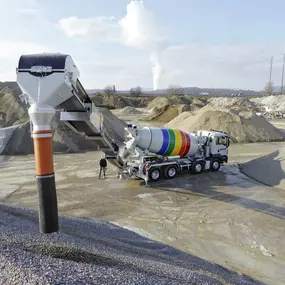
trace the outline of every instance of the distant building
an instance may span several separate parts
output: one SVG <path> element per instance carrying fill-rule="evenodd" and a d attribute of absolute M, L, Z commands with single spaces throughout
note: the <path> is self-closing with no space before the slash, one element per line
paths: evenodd
<path fill-rule="evenodd" d="M 202 92 L 198 95 L 203 96 L 209 96 L 210 95 L 209 92 Z"/>

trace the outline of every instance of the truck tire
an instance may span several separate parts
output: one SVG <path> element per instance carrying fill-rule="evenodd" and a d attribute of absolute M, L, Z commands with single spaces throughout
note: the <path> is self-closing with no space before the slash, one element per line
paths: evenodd
<path fill-rule="evenodd" d="M 174 179 L 178 174 L 178 170 L 177 166 L 173 165 L 169 165 L 171 166 L 167 166 L 164 171 L 164 175 L 166 179 Z"/>
<path fill-rule="evenodd" d="M 220 169 L 221 165 L 221 163 L 219 159 L 213 159 L 210 165 L 210 170 L 214 172 L 218 171 Z"/>
<path fill-rule="evenodd" d="M 154 182 L 159 180 L 161 178 L 162 174 L 162 172 L 160 168 L 151 168 L 148 173 L 149 180 Z"/>
<path fill-rule="evenodd" d="M 203 171 L 204 167 L 203 163 L 202 163 L 198 161 L 196 162 L 194 162 L 192 166 L 192 173 L 197 174 L 201 173 Z"/>

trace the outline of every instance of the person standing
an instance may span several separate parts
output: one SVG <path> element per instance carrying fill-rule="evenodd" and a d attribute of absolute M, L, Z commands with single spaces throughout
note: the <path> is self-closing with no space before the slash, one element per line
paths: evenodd
<path fill-rule="evenodd" d="M 100 160 L 99 164 L 100 168 L 99 173 L 99 180 L 101 177 L 103 171 L 103 176 L 105 180 L 106 176 L 107 161 L 105 155 L 103 155 Z"/>

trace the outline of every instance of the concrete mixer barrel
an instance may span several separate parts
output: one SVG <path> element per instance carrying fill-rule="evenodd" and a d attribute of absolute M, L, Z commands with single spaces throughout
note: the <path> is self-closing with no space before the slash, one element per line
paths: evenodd
<path fill-rule="evenodd" d="M 174 156 L 178 155 L 181 157 L 186 157 L 194 154 L 198 151 L 198 146 L 197 137 L 186 133 L 177 129 L 163 128 L 150 128 L 146 127 L 138 130 L 138 134 L 136 137 L 136 145 L 143 150 L 147 150 L 153 153 L 166 156 Z"/>

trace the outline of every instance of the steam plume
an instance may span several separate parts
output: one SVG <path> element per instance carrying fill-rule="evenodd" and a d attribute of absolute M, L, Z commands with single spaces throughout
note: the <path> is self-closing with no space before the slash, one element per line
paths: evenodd
<path fill-rule="evenodd" d="M 145 8 L 143 0 L 133 0 L 128 4 L 126 16 L 119 21 L 121 29 L 122 35 L 122 43 L 128 46 L 143 50 L 149 53 L 151 64 L 152 62 L 153 86 L 154 90 L 157 90 L 159 87 L 160 78 L 162 73 L 162 68 L 160 58 L 161 53 L 159 47 L 161 38 L 159 37 L 159 33 L 155 24 L 152 16 L 150 12 Z"/>

